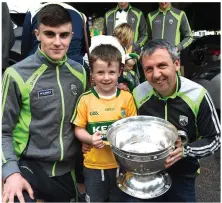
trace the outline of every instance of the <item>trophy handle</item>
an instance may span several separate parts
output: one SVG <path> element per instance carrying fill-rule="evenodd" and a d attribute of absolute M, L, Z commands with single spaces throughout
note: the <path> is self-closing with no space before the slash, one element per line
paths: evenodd
<path fill-rule="evenodd" d="M 186 132 L 182 130 L 178 130 L 178 136 L 182 138 L 181 139 L 183 144 L 184 145 L 188 143 L 188 136 Z"/>

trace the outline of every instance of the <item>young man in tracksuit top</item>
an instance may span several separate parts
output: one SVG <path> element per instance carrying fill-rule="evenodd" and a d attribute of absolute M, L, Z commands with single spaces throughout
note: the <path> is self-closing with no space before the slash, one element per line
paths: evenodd
<path fill-rule="evenodd" d="M 172 7 L 170 2 L 160 2 L 159 5 L 159 9 L 156 10 L 148 14 L 147 22 L 148 32 L 148 36 L 149 40 L 152 39 L 165 39 L 175 46 L 178 53 L 182 56 L 184 55 L 180 54 L 183 50 L 191 44 L 193 40 L 193 37 L 191 29 L 186 15 L 184 11 Z M 182 61 L 181 66 L 185 65 L 184 64 L 183 60 Z M 179 69 L 179 75 L 180 73 L 181 69 L 180 71 Z M 183 57 L 180 58 L 182 59 L 184 58 Z"/>
<path fill-rule="evenodd" d="M 179 147 L 174 150 L 167 159 L 165 166 L 172 179 L 172 186 L 165 194 L 151 201 L 166 202 L 195 202 L 195 179 L 199 172 L 199 167 L 200 167 L 198 159 L 213 154 L 220 146 L 220 124 L 211 98 L 208 92 L 202 86 L 183 77 L 176 75 L 180 65 L 176 50 L 169 42 L 160 39 L 148 42 L 141 54 L 141 61 L 147 81 L 136 87 L 133 92 L 134 97 L 138 110 L 138 115 L 145 115 L 159 117 L 172 123 L 177 129 L 187 133 L 189 142 L 183 146 L 181 142 Z"/>
<path fill-rule="evenodd" d="M 35 30 L 36 37 L 40 41 L 40 45 L 35 53 L 22 61 L 8 68 L 5 73 L 3 79 L 2 124 L 2 174 L 5 182 L 3 194 L 3 202 L 14 202 L 14 196 L 17 196 L 17 201 L 24 202 L 36 202 L 36 199 L 43 199 L 46 203 L 47 201 L 58 202 L 68 202 L 76 200 L 76 192 L 74 166 L 75 156 L 77 149 L 73 131 L 73 127 L 70 122 L 78 97 L 84 92 L 86 85 L 86 75 L 83 67 L 78 63 L 67 58 L 66 54 L 73 34 L 72 27 L 71 18 L 67 10 L 58 5 L 52 4 L 43 8 L 40 12 L 38 18 L 38 29 Z"/>
<path fill-rule="evenodd" d="M 160 8 L 148 14 L 148 38 L 151 39 L 164 39 L 168 41 L 173 45 L 175 46 L 178 52 L 180 52 L 192 43 L 193 39 L 192 32 L 186 15 L 184 11 L 175 8 L 171 6 L 171 3 L 167 2 L 163 2 L 159 3 L 159 7 Z M 182 34 L 182 39 L 181 37 Z"/>
<path fill-rule="evenodd" d="M 121 2 L 119 3 L 118 3 L 117 7 L 106 12 L 104 19 L 104 25 L 103 34 L 106 35 L 112 35 L 115 28 L 116 27 L 120 24 L 124 23 L 128 23 L 132 28 L 134 32 L 134 38 L 132 48 L 132 52 L 136 52 L 140 54 L 141 48 L 146 42 L 148 37 L 147 34 L 147 26 L 145 18 L 143 14 L 139 9 L 132 7 L 129 3 L 125 2 Z"/>
<path fill-rule="evenodd" d="M 83 58 L 85 54 L 87 51 L 85 45 L 85 39 L 84 26 L 83 22 L 85 21 L 86 22 L 87 34 L 89 45 L 90 47 L 91 42 L 90 33 L 88 23 L 84 14 L 79 11 L 70 5 L 65 3 L 55 3 L 65 8 L 69 13 L 71 17 L 72 21 L 72 31 L 75 33 L 72 38 L 69 48 L 67 52 L 67 56 L 71 59 L 74 60 L 84 66 L 84 62 Z M 23 25 L 23 29 L 21 45 L 21 51 L 22 57 L 23 59 L 30 55 L 34 54 L 38 47 L 39 43 L 34 33 L 34 30 L 37 29 L 37 21 L 39 13 L 40 10 L 45 6 L 51 4 L 56 4 L 54 3 L 46 3 L 38 5 L 34 8 L 30 9 L 26 14 Z M 83 19 L 84 16 L 84 21 Z"/>

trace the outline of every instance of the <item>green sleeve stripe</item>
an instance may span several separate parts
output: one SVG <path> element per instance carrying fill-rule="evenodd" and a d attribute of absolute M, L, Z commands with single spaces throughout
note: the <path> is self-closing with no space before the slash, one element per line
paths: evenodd
<path fill-rule="evenodd" d="M 143 12 L 139 13 L 134 10 L 130 10 L 137 16 L 138 19 L 135 32 L 134 35 L 134 42 L 135 44 L 138 39 L 138 34 L 139 24 L 142 13 Z"/>
<path fill-rule="evenodd" d="M 196 108 L 196 104 L 185 94 L 181 92 L 178 92 L 178 96 L 186 102 L 189 106 L 193 112 L 196 118 L 197 115 L 195 110 Z"/>
<path fill-rule="evenodd" d="M 83 96 L 87 95 L 91 93 L 91 90 L 90 90 L 86 92 L 81 95 L 78 99 L 76 103 L 76 104 L 73 115 L 70 122 L 73 123 L 77 115 L 77 108 L 76 108 L 78 105 L 80 101 L 80 100 L 82 97 Z"/>
<path fill-rule="evenodd" d="M 4 75 L 2 82 L 2 92 L 4 92 L 5 85 L 8 78 L 8 74 L 7 73 L 5 74 Z"/>
<path fill-rule="evenodd" d="M 6 85 L 6 87 L 4 88 L 2 100 L 2 117 L 3 115 L 4 109 L 6 101 L 6 99 L 8 91 L 9 86 L 10 76 L 8 75 L 4 76 L 7 78 Z"/>
<path fill-rule="evenodd" d="M 172 11 L 170 11 L 173 16 L 177 19 L 177 25 L 176 32 L 175 45 L 177 46 L 180 42 L 180 28 L 182 16 L 183 12 L 179 13 L 181 14 L 179 15 L 175 13 L 171 10 Z"/>
<path fill-rule="evenodd" d="M 157 13 L 154 14 L 151 18 L 151 24 L 152 22 L 156 17 L 159 13 L 159 9 L 157 12 Z"/>
<path fill-rule="evenodd" d="M 7 95 L 9 86 L 9 84 L 11 77 L 15 80 L 18 86 L 21 93 L 22 93 L 24 84 L 24 82 L 20 75 L 12 68 L 10 67 L 9 69 L 8 67 L 5 73 L 5 76 L 3 77 L 8 77 L 5 80 L 5 87 L 3 87 L 4 89 L 3 93 L 2 110 L 2 117 L 3 115 L 4 109 Z"/>
<path fill-rule="evenodd" d="M 200 105 L 204 96 L 206 93 L 207 92 L 206 89 L 203 88 L 196 102 L 196 110 L 195 108 L 196 114 L 198 114 Z"/>
<path fill-rule="evenodd" d="M 40 65 L 40 68 L 37 69 L 26 82 L 27 83 L 25 83 L 28 88 L 29 88 L 29 92 L 31 92 L 35 85 L 35 84 L 40 76 L 42 75 L 47 68 L 47 67 L 44 63 L 41 67 Z"/>
<path fill-rule="evenodd" d="M 7 162 L 4 155 L 3 150 L 2 152 L 2 160 L 4 164 Z"/>
<path fill-rule="evenodd" d="M 74 69 L 67 63 L 65 63 L 71 73 L 74 75 L 82 82 L 84 90 L 85 90 L 86 86 L 86 73 L 84 69 L 84 67 L 82 67 L 83 69 L 83 74 L 79 72 Z"/>
<path fill-rule="evenodd" d="M 106 15 L 106 20 L 105 18 L 106 22 L 106 26 L 108 24 L 107 20 L 108 22 L 108 17 L 113 13 L 117 10 L 116 9 L 114 10 L 109 11 Z M 114 23 L 114 25 L 115 25 L 115 24 Z"/>
<path fill-rule="evenodd" d="M 60 161 L 62 161 L 64 156 L 64 152 L 63 141 L 62 137 L 63 133 L 62 134 L 63 130 L 63 127 L 65 115 L 65 111 L 64 96 L 62 87 L 60 81 L 59 71 L 59 67 L 57 65 L 56 69 L 57 81 L 60 91 L 61 96 L 62 108 L 62 119 L 60 125 L 60 137 L 59 135 L 60 140 L 61 154 Z"/>
<path fill-rule="evenodd" d="M 149 12 L 148 17 L 149 22 L 146 23 L 150 23 L 151 31 L 152 29 L 152 23 L 153 19 L 151 18 L 151 14 Z"/>
<path fill-rule="evenodd" d="M 153 94 L 155 92 L 152 91 L 148 92 L 150 93 L 141 99 L 139 98 L 138 97 L 136 93 L 136 89 L 133 90 L 133 95 L 136 105 L 137 109 L 138 109 L 147 101 L 148 101 Z"/>
<path fill-rule="evenodd" d="M 87 90 L 86 89 L 86 81 L 87 83 L 86 71 L 84 67 L 83 68 L 83 76 L 84 74 L 83 83 L 83 91 Z"/>
<path fill-rule="evenodd" d="M 170 11 L 170 12 L 177 20 L 179 22 L 181 21 L 182 13 L 183 12 L 179 13 L 181 14 L 179 15 L 175 13 L 171 10 Z M 179 23 L 179 24 L 180 24 L 181 23 Z"/>
<path fill-rule="evenodd" d="M 183 45 L 183 48 L 185 48 L 191 44 L 193 40 L 193 39 L 192 35 L 187 42 Z"/>

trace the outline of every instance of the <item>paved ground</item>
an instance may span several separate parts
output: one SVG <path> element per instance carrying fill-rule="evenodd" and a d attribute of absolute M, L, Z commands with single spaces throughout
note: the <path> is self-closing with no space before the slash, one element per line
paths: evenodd
<path fill-rule="evenodd" d="M 211 156 L 201 159 L 200 164 L 201 162 L 201 174 L 198 176 L 196 185 L 197 201 L 200 202 L 221 202 L 221 197 L 220 199 L 221 193 L 221 185 L 220 160 L 220 151 L 218 151 L 212 156 Z"/>

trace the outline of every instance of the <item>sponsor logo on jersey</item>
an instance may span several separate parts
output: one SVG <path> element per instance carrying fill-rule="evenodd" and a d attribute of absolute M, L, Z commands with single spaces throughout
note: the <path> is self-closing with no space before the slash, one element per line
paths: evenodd
<path fill-rule="evenodd" d="M 96 111 L 91 111 L 93 112 L 90 112 L 91 117 L 92 116 L 98 115 L 100 114 Z"/>
<path fill-rule="evenodd" d="M 38 91 L 38 97 L 52 96 L 53 94 L 53 90 L 51 89 L 47 89 L 49 90 L 44 90 Z"/>
<path fill-rule="evenodd" d="M 154 20 L 154 24 L 161 24 L 161 20 Z"/>
<path fill-rule="evenodd" d="M 93 127 L 93 133 L 98 132 L 106 133 L 105 132 L 107 131 L 108 127 L 107 125 L 103 125 L 105 126 L 101 126 Z"/>
<path fill-rule="evenodd" d="M 114 111 L 116 109 L 114 108 L 105 108 L 105 111 Z"/>

